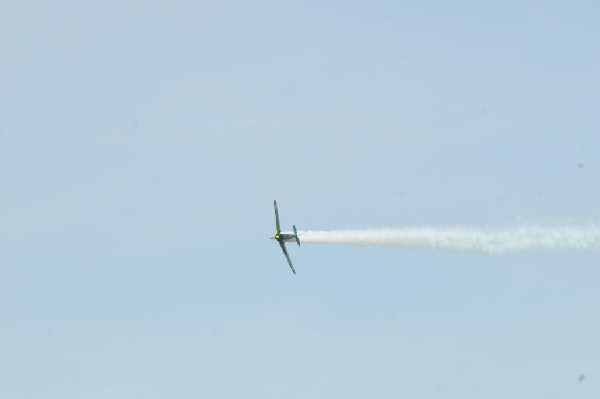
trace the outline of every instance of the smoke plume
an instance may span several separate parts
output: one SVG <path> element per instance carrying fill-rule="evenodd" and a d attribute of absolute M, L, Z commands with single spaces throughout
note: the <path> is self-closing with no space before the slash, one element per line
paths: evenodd
<path fill-rule="evenodd" d="M 486 253 L 505 253 L 537 249 L 552 250 L 587 250 L 600 248 L 600 224 L 589 224 L 552 226 L 534 225 L 519 225 L 501 228 L 439 227 L 411 227 L 391 229 L 343 230 L 321 231 L 305 231 L 300 237 L 301 243 L 322 244 L 340 244 L 362 246 L 385 246 L 409 248 L 433 248 L 457 251 L 474 251 Z"/>

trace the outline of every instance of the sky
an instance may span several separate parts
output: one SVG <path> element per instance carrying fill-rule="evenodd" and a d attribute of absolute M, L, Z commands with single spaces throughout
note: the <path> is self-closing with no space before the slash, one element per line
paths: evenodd
<path fill-rule="evenodd" d="M 593 1 L 415 2 L 379 1 L 228 1 L 8 1 L 0 6 L 0 392 L 2 398 L 365 398 L 597 398 L 600 393 L 599 251 L 535 251 L 496 256 L 443 250 L 306 245 L 288 248 L 299 274 L 293 277 L 273 236 L 273 200 L 277 198 L 283 227 L 305 230 L 350 229 L 440 225 L 489 226 L 516 222 L 597 221 L 599 216 L 600 102 L 600 5 Z"/>

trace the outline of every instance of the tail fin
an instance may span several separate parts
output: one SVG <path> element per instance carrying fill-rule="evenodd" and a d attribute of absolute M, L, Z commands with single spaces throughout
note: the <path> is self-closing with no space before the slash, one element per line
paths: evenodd
<path fill-rule="evenodd" d="M 296 241 L 298 246 L 300 246 L 300 241 L 298 235 L 297 230 L 295 225 L 293 225 L 293 229 L 295 236 Z"/>

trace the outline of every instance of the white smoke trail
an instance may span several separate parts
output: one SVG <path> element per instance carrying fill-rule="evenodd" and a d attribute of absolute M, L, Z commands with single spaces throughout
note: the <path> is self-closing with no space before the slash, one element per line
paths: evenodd
<path fill-rule="evenodd" d="M 393 229 L 344 230 L 322 231 L 305 231 L 300 237 L 301 243 L 330 244 L 341 244 L 363 246 L 388 246 L 410 248 L 434 248 L 458 251 L 474 251 L 486 253 L 502 253 L 540 249 L 563 250 L 569 249 L 578 250 L 586 250 L 600 248 L 600 225 L 593 223 L 588 224 L 555 226 L 529 225 L 521 225 L 496 229 L 489 228 L 451 227 L 412 227 Z"/>

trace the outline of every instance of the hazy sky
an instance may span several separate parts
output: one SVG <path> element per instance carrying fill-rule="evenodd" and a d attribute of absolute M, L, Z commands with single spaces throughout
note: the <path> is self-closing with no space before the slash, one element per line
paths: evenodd
<path fill-rule="evenodd" d="M 283 227 L 308 230 L 433 225 L 493 226 L 516 221 L 599 220 L 600 166 L 600 5 L 595 2 L 506 1 L 495 4 L 464 1 L 450 2 L 126 1 L 3 1 L 0 14 L 0 396 L 8 398 L 455 398 L 597 398 L 600 394 L 600 252 L 531 252 L 500 256 L 432 250 L 315 246 L 289 247 L 299 274 L 293 277 L 273 236 L 272 200 L 278 199 Z"/>

